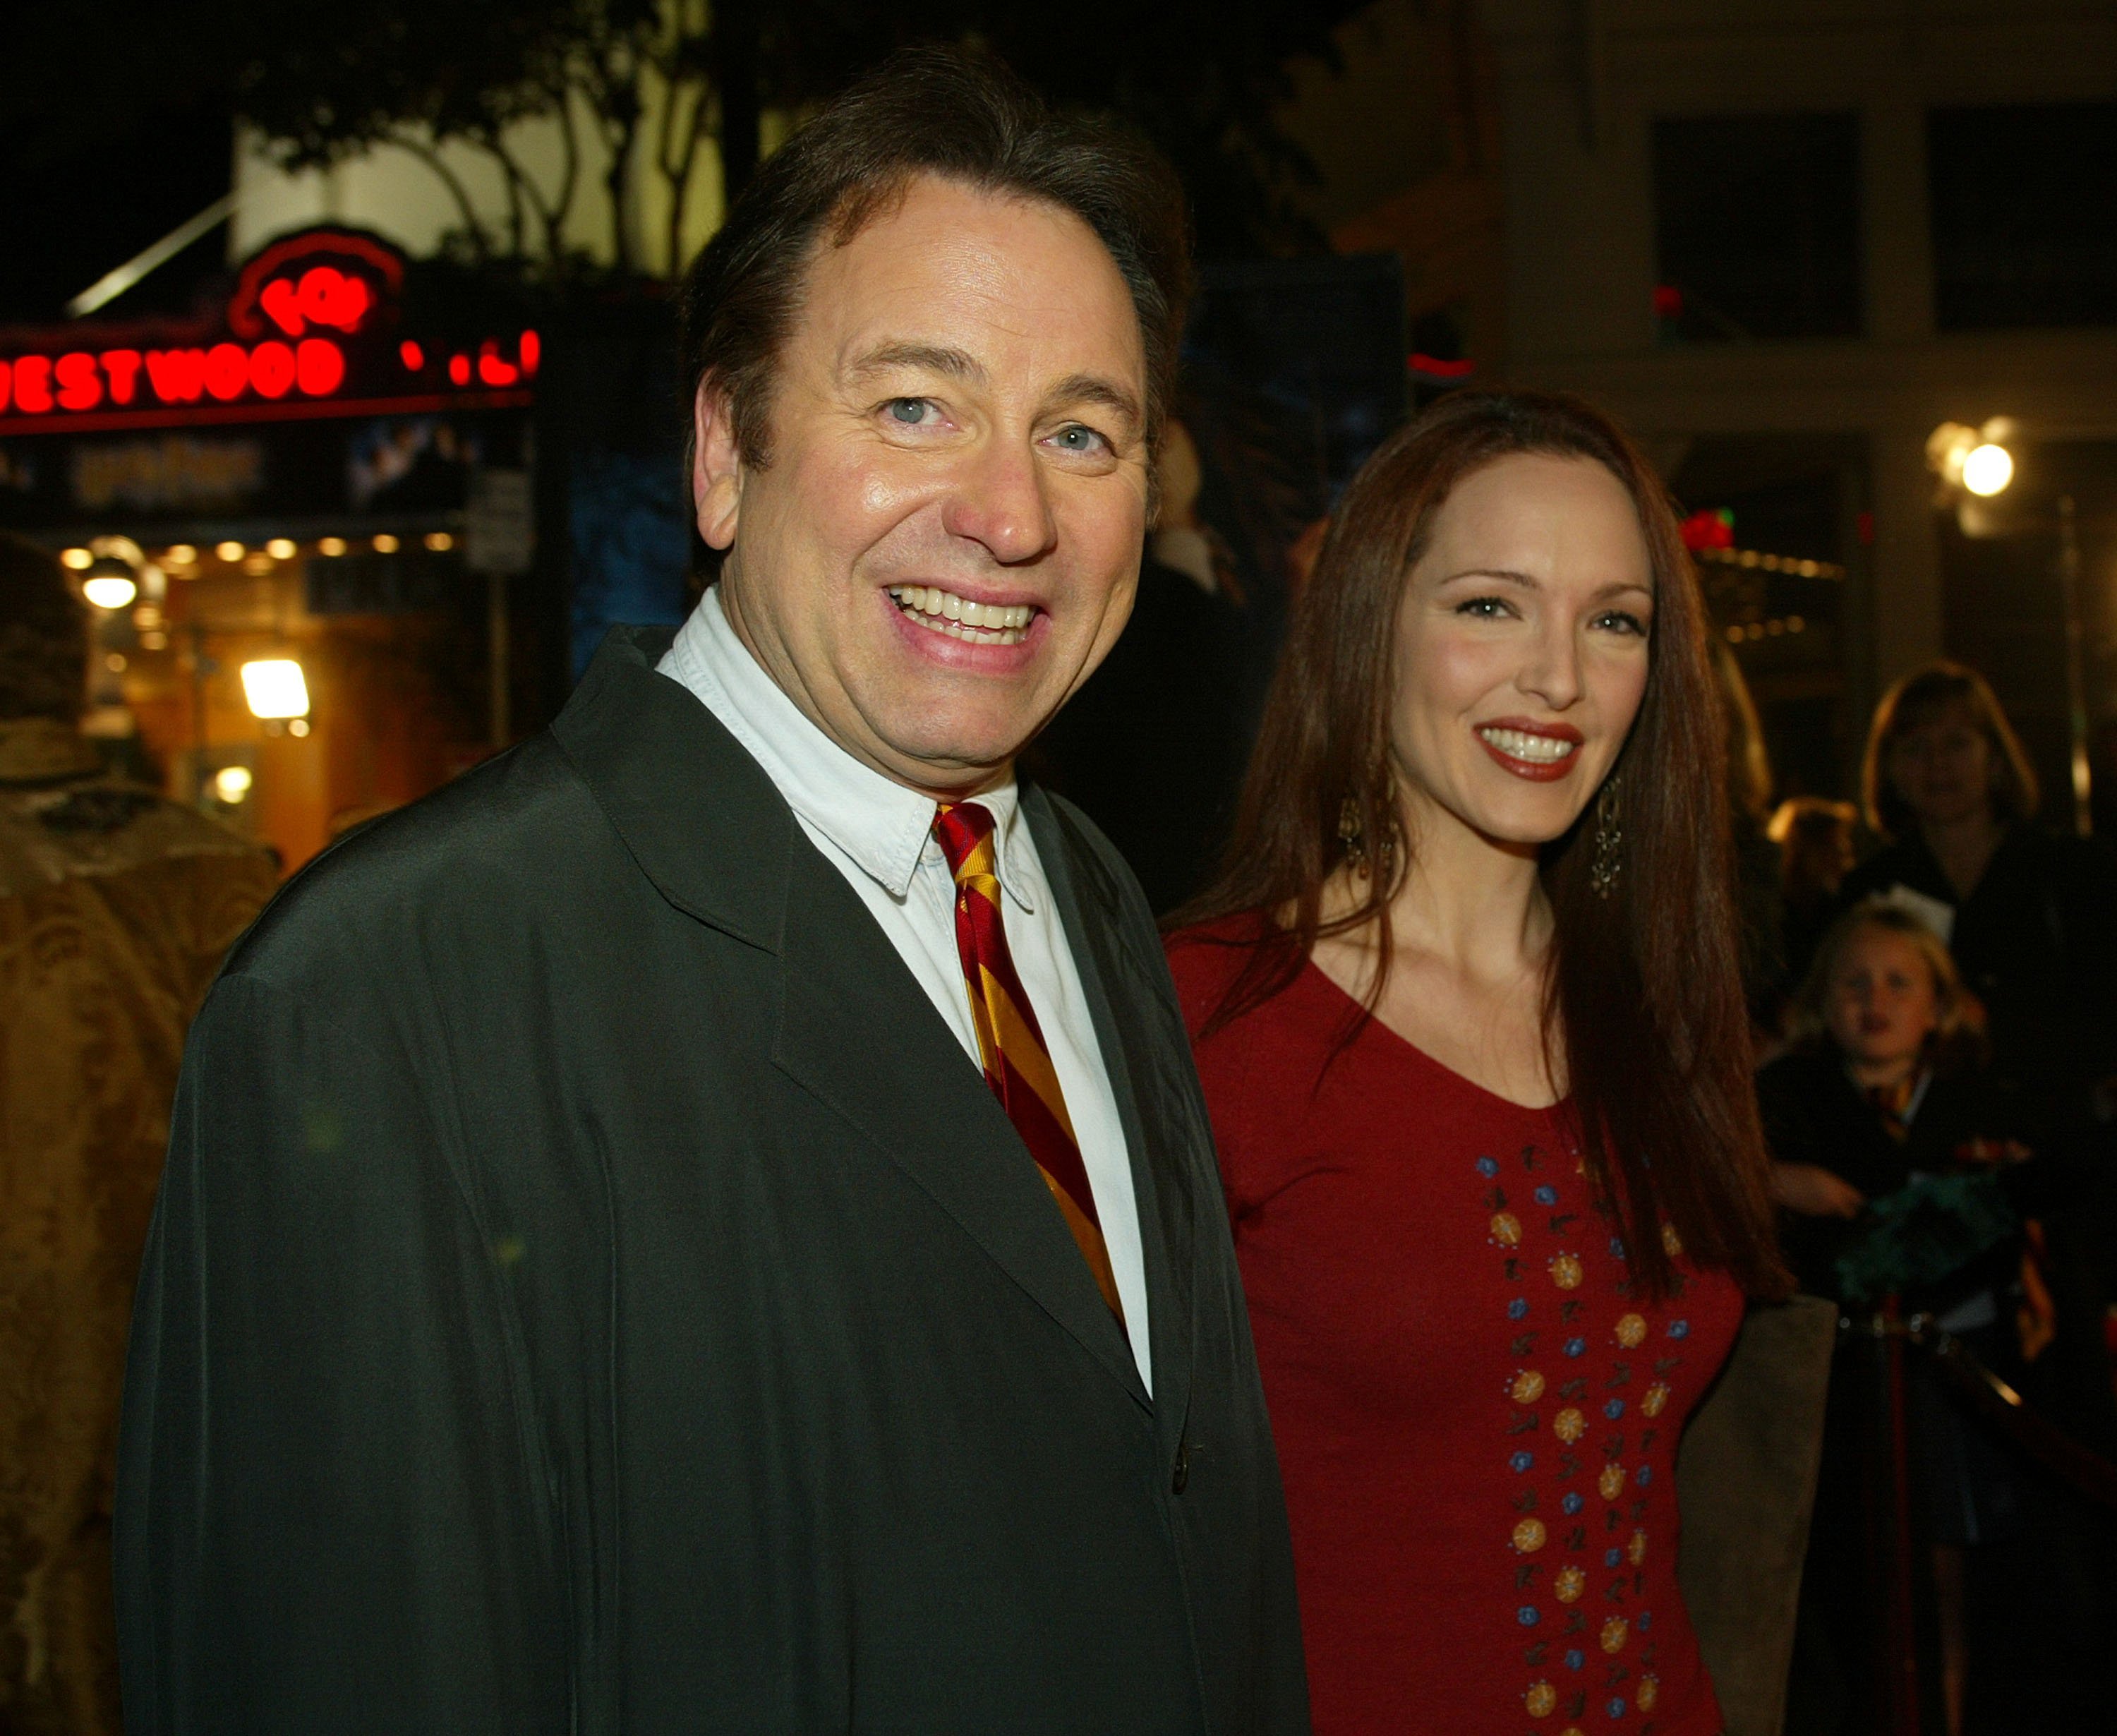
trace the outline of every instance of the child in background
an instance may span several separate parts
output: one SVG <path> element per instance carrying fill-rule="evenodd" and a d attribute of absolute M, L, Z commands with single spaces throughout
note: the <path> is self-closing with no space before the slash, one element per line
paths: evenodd
<path fill-rule="evenodd" d="M 1760 1095 L 1774 1161 L 1773 1193 L 1787 1213 L 1783 1245 L 1805 1290 L 1848 1301 L 1879 1300 L 1847 1294 L 1886 1217 L 1921 1180 L 2017 1161 L 2028 1154 L 2003 1138 L 2004 1108 L 1981 1080 L 1981 1015 L 1939 940 L 1907 910 L 1874 902 L 1847 912 L 1824 933 L 1789 1022 L 1793 1048 L 1760 1073 Z M 1941 1388 L 1921 1359 L 1907 1364 L 1912 1491 L 1930 1554 L 1943 1701 L 1950 1736 L 1962 1732 L 1971 1651 L 1965 1618 L 1965 1550 L 2015 1535 L 2021 1498 L 2017 1475 L 2003 1448 Z M 1857 1558 L 1873 1488 L 1866 1460 L 1877 1425 L 1874 1342 L 1855 1333 L 1846 1342 L 1833 1383 L 1824 1473 L 1804 1604 L 1816 1612 L 1811 1639 L 1830 1646 L 1856 1692 L 1861 1623 L 1862 1563 Z M 1992 1245 L 1989 1217 L 1958 1269 L 1905 1287 L 1904 1309 L 1929 1314 L 1987 1362 L 2012 1369 L 2049 1343 L 2050 1304 L 2038 1284 L 2024 1295 L 2022 1235 L 2012 1230 Z"/>

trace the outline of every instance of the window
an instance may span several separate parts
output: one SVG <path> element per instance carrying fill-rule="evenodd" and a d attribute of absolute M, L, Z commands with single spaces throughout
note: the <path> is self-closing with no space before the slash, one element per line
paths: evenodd
<path fill-rule="evenodd" d="M 1654 122 L 1653 147 L 1658 262 L 1655 307 L 1662 335 L 1671 340 L 1704 342 L 1854 336 L 1861 330 L 1858 119 L 1856 115 L 1827 113 L 1665 118 Z"/>
<path fill-rule="evenodd" d="M 1927 119 L 1937 324 L 1944 330 L 2117 324 L 2117 102 L 1937 109 Z"/>

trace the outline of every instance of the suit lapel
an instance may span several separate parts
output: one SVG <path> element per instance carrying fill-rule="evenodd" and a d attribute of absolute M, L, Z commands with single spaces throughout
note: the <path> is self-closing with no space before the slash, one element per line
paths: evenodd
<path fill-rule="evenodd" d="M 1148 1402 L 1132 1353 L 1001 1104 L 856 894 L 805 838 L 795 852 L 782 971 L 782 1002 L 773 1060 L 790 1078 L 851 1123 L 905 1170 L 1002 1269 L 1116 1378 L 1143 1407 Z"/>
<path fill-rule="evenodd" d="M 1188 1047 L 1172 1055 L 1169 1043 L 1184 1044 L 1180 1020 L 1172 1007 L 1161 1029 L 1152 1022 L 1153 1010 L 1170 993 L 1158 945 L 1151 960 L 1139 956 L 1138 930 L 1153 944 L 1144 913 L 1128 918 L 1122 888 L 1074 836 L 1042 789 L 1025 784 L 1022 806 L 1058 907 L 1090 1009 L 1125 1135 L 1133 1182 L 1148 1292 L 1155 1407 L 1165 1443 L 1173 1449 L 1184 1424 L 1192 1374 L 1196 1191 L 1189 1160 L 1201 1133 L 1182 1112 L 1182 1093 L 1172 1093 L 1164 1072 L 1173 1062 L 1188 1068 Z"/>
<path fill-rule="evenodd" d="M 674 909 L 778 958 L 780 986 L 773 1060 L 786 1075 L 860 1131 L 931 1196 L 979 1247 L 1121 1383 L 1144 1410 L 1149 1402 L 1129 1348 L 1003 1107 L 857 895 L 810 843 L 768 776 L 697 698 L 653 669 L 671 635 L 615 628 L 552 730 L 643 873 Z M 1100 979 L 1084 959 L 1080 911 L 1068 903 L 1065 918 L 1123 1108 L 1128 1100 Z M 1126 1110 L 1136 1178 L 1140 1174 L 1138 1115 Z M 1158 1384 L 1165 1352 L 1156 1289 L 1154 1350 Z M 1039 833 L 1040 849 L 1055 856 L 1063 847 Z"/>

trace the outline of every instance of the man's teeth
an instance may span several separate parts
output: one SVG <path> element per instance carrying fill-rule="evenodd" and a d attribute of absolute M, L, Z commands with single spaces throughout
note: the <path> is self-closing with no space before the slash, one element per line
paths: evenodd
<path fill-rule="evenodd" d="M 1002 605 L 981 603 L 934 587 L 911 585 L 891 588 L 890 594 L 903 611 L 922 626 L 971 643 L 1013 644 L 1022 643 L 1035 612 L 1031 605 Z"/>
<path fill-rule="evenodd" d="M 1553 764 L 1573 754 L 1577 744 L 1559 738 L 1504 728 L 1483 728 L 1478 732 L 1481 737 L 1508 756 L 1534 764 Z"/>

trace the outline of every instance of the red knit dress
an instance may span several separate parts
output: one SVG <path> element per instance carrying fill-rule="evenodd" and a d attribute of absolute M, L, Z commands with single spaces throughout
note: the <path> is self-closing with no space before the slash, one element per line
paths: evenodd
<path fill-rule="evenodd" d="M 1311 963 L 1283 994 L 1196 1046 L 1288 1499 L 1317 1736 L 1717 1736 L 1723 1724 L 1674 1577 L 1678 1528 L 1673 1462 L 1682 1424 L 1729 1350 L 1744 1304 L 1725 1275 L 1687 1271 L 1670 1303 L 1651 1306 L 1630 1293 L 1621 1240 L 1593 1203 L 1575 1142 L 1558 1109 L 1524 1109 L 1469 1083 L 1373 1020 L 1331 1061 L 1356 1006 Z M 1193 1040 L 1244 960 L 1244 948 L 1211 943 L 1259 933 L 1252 917 L 1174 937 L 1170 959 Z"/>

